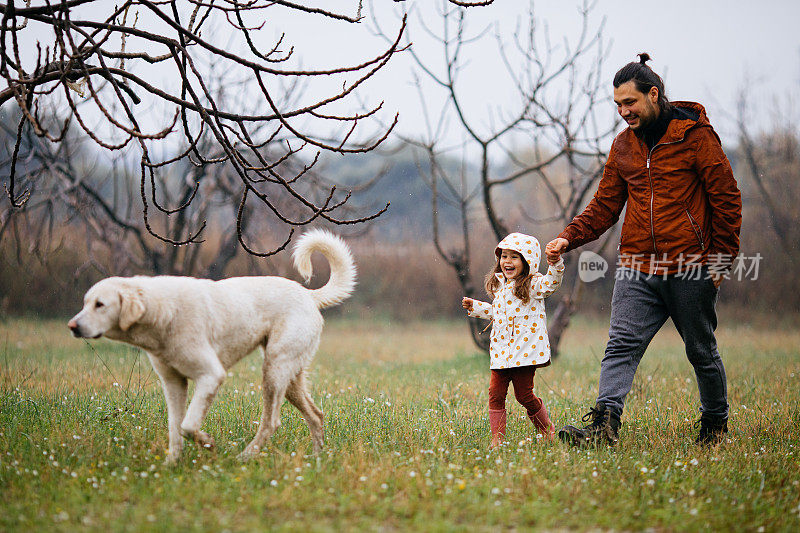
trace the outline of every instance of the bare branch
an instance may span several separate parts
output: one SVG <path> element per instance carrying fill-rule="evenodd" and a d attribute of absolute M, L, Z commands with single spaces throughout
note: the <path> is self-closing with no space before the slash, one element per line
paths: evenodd
<path fill-rule="evenodd" d="M 443 260 L 452 268 L 467 296 L 474 297 L 479 287 L 471 270 L 471 223 L 479 206 L 492 234 L 499 240 L 512 228 L 526 221 L 567 223 L 582 205 L 599 177 L 606 155 L 602 146 L 612 129 L 598 128 L 595 118 L 596 107 L 606 102 L 599 75 L 604 55 L 603 24 L 595 25 L 590 18 L 592 4 L 586 0 L 579 10 L 580 26 L 574 39 L 565 38 L 557 47 L 551 41 L 547 26 L 536 17 L 531 3 L 525 25 L 519 23 L 511 39 L 499 27 L 495 32 L 499 58 L 508 75 L 508 85 L 518 95 L 515 104 L 503 103 L 495 105 L 483 116 L 462 100 L 461 74 L 468 66 L 469 46 L 487 47 L 486 30 L 469 37 L 469 15 L 464 9 L 448 9 L 444 1 L 436 19 L 418 12 L 417 17 L 424 32 L 438 44 L 445 59 L 438 65 L 410 46 L 411 55 L 418 66 L 416 84 L 419 94 L 426 82 L 444 93 L 446 101 L 438 115 L 438 125 L 434 125 L 428 103 L 421 98 L 426 134 L 404 139 L 406 143 L 424 150 L 428 161 L 418 165 L 434 195 L 431 205 L 434 247 Z M 446 203 L 456 205 L 462 215 L 457 249 L 446 249 L 439 209 Z M 450 150 L 443 149 L 445 131 L 459 130 L 465 140 L 460 147 L 462 161 L 455 165 Z M 569 322 L 570 308 L 562 310 L 550 344 L 555 353 L 560 334 Z M 478 347 L 487 347 L 486 340 L 472 322 L 469 328 Z M 536 203 L 546 206 L 546 216 L 528 214 Z M 522 140 L 531 150 L 509 149 Z M 520 202 L 518 190 L 514 186 L 525 191 L 526 198 Z M 441 30 L 434 32 L 432 20 L 440 22 Z M 562 304 L 574 306 L 574 298 L 566 298 Z M 466 3 L 450 1 L 452 5 L 460 6 Z M 506 156 L 502 162 L 496 158 L 498 154 Z M 519 206 L 520 217 L 511 206 Z"/>
<path fill-rule="evenodd" d="M 340 24 L 358 24 L 362 19 L 362 0 L 353 0 L 351 14 L 284 0 L 190 0 L 185 3 L 168 0 L 124 0 L 115 6 L 103 0 L 44 1 L 42 5 L 15 6 L 13 0 L 0 6 L 0 74 L 8 86 L 0 92 L 0 106 L 13 99 L 21 115 L 16 139 L 22 139 L 24 126 L 30 126 L 36 135 L 57 143 L 66 135 L 68 122 L 52 131 L 54 121 L 38 116 L 43 101 L 60 106 L 97 148 L 109 152 L 138 151 L 139 194 L 143 231 L 165 243 L 179 245 L 200 242 L 206 220 L 188 212 L 202 193 L 199 182 L 172 199 L 164 178 L 175 166 L 226 164 L 239 181 L 237 239 L 243 246 L 248 198 L 288 226 L 300 227 L 320 218 L 332 224 L 356 224 L 377 218 L 386 208 L 365 216 L 345 217 L 335 214 L 349 200 L 331 188 L 318 199 L 319 180 L 308 171 L 314 163 L 301 163 L 297 172 L 288 171 L 291 159 L 303 159 L 310 150 L 360 154 L 374 149 L 389 137 L 397 121 L 396 115 L 382 131 L 367 131 L 362 124 L 383 112 L 383 101 L 348 113 L 332 112 L 333 106 L 354 99 L 357 89 L 384 67 L 401 47 L 406 23 L 403 19 L 386 48 L 350 65 L 304 70 L 289 65 L 295 54 L 284 32 L 266 48 L 261 34 L 281 16 L 318 16 Z M 19 145 L 11 154 L 10 177 L 3 182 L 14 208 L 22 208 L 33 189 L 18 190 Z M 322 84 L 329 79 L 340 81 L 335 88 L 303 102 L 297 91 L 310 79 Z M 179 133 L 186 144 L 162 158 L 150 156 L 158 145 L 177 146 Z M 153 67 L 169 68 L 175 85 L 162 85 Z M 226 81 L 213 90 L 211 71 L 224 73 Z M 155 224 L 154 216 L 176 215 L 168 225 Z M 237 80 L 248 80 L 238 85 L 235 98 L 225 95 Z M 155 106 L 171 108 L 167 114 L 152 115 Z M 223 35 L 236 35 L 236 43 L 219 42 Z M 206 136 L 216 145 L 211 153 L 208 143 L 199 141 Z M 258 256 L 274 254 L 289 244 L 285 244 Z M 259 190 L 265 183 L 278 189 Z M 284 201 L 276 201 L 275 195 L 285 195 Z M 140 106 L 147 96 L 147 109 Z M 171 231 L 182 227 L 181 235 Z"/>

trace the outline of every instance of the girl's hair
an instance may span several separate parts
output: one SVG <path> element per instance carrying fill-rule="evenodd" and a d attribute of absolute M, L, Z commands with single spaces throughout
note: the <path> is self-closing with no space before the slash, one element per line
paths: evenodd
<path fill-rule="evenodd" d="M 656 87 L 659 93 L 658 100 L 658 104 L 661 110 L 665 111 L 671 107 L 666 95 L 663 79 L 645 64 L 651 59 L 648 53 L 644 52 L 636 55 L 641 59 L 637 62 L 633 62 L 629 63 L 620 69 L 616 74 L 613 80 L 613 85 L 615 89 L 621 85 L 633 80 L 638 91 L 647 94 L 652 87 Z"/>
<path fill-rule="evenodd" d="M 527 261 L 520 253 L 514 250 L 509 251 L 521 256 L 523 267 L 521 273 L 514 278 L 515 285 L 512 293 L 524 303 L 527 304 L 530 300 L 531 283 L 534 276 Z M 488 294 L 493 298 L 500 287 L 500 282 L 495 275 L 502 272 L 500 261 L 500 257 L 498 254 L 496 263 L 493 269 L 486 275 L 485 282 L 485 288 Z"/>

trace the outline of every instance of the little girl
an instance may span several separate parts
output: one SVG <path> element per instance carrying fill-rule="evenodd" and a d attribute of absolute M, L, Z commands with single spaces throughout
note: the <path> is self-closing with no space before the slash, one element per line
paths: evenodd
<path fill-rule="evenodd" d="M 486 277 L 485 288 L 493 298 L 492 305 L 466 297 L 461 302 L 469 316 L 492 320 L 490 359 L 489 414 L 493 448 L 499 445 L 505 435 L 506 425 L 505 403 L 509 382 L 513 382 L 516 399 L 526 410 L 536 429 L 548 440 L 553 440 L 555 429 L 541 400 L 533 392 L 535 368 L 550 365 L 550 348 L 546 324 L 544 300 L 558 288 L 563 277 L 564 263 L 560 255 L 554 263 L 548 258 L 549 267 L 546 275 L 539 274 L 540 245 L 534 237 L 519 233 L 512 233 L 502 240 L 494 251 L 498 262 Z"/>

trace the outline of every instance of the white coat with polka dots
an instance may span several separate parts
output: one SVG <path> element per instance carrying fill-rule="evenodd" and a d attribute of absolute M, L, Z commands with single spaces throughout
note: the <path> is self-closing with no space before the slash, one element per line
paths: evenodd
<path fill-rule="evenodd" d="M 541 249 L 539 243 L 534 237 L 519 233 L 512 233 L 502 240 L 494 251 L 498 258 L 502 249 L 512 250 L 520 253 L 534 274 L 529 303 L 524 303 L 513 294 L 514 282 L 506 279 L 502 273 L 495 274 L 500 282 L 500 287 L 496 293 L 492 304 L 475 300 L 468 316 L 492 320 L 492 327 L 490 349 L 490 369 L 502 369 L 534 365 L 541 366 L 549 364 L 550 358 L 550 348 L 546 322 L 544 299 L 552 294 L 561 284 L 564 271 L 564 263 L 562 258 L 556 265 L 550 265 L 546 275 L 538 272 Z"/>

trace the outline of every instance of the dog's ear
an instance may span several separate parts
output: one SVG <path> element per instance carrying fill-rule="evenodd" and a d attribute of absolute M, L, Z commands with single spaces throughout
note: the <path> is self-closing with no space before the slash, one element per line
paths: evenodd
<path fill-rule="evenodd" d="M 126 331 L 144 315 L 145 311 L 145 305 L 143 295 L 140 290 L 133 288 L 124 288 L 119 292 L 121 303 L 119 317 L 119 327 L 122 331 Z"/>

